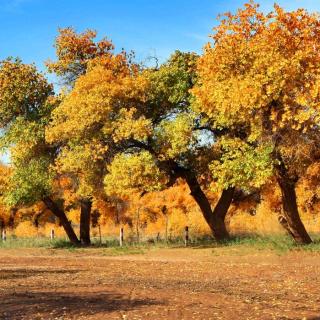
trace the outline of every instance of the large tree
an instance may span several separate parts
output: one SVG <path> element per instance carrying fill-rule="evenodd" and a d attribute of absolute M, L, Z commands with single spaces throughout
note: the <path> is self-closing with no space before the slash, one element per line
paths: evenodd
<path fill-rule="evenodd" d="M 139 81 L 139 71 L 137 66 L 130 61 L 131 57 L 123 51 L 119 53 L 114 53 L 112 43 L 104 39 L 95 43 L 96 32 L 90 31 L 78 34 L 72 29 L 61 29 L 55 45 L 57 49 L 57 61 L 48 63 L 49 71 L 55 72 L 67 86 L 60 105 L 52 114 L 52 120 L 46 131 L 47 142 L 59 149 L 55 163 L 55 167 L 57 171 L 68 176 L 74 180 L 75 190 L 79 200 L 81 212 L 80 219 L 80 238 L 82 243 L 90 244 L 90 226 L 91 208 L 95 200 L 105 198 L 103 190 L 103 177 L 105 170 L 105 164 L 114 152 L 115 143 L 111 138 L 111 132 L 117 125 L 112 122 L 117 120 L 120 114 L 125 117 L 123 107 L 132 108 L 141 100 L 143 82 Z"/>
<path fill-rule="evenodd" d="M 221 188 L 221 196 L 213 208 L 207 196 L 205 191 L 213 180 L 208 166 L 219 153 L 212 152 L 215 136 L 220 130 L 215 131 L 208 122 L 204 120 L 200 114 L 192 111 L 190 107 L 192 97 L 189 92 L 196 82 L 195 66 L 198 58 L 196 54 L 176 51 L 169 60 L 157 68 L 148 68 L 142 73 L 148 82 L 146 89 L 146 100 L 138 110 L 146 119 L 148 125 L 146 128 L 144 137 L 121 137 L 123 149 L 108 167 L 108 173 L 105 179 L 106 192 L 124 192 L 133 188 L 143 191 L 165 188 L 173 184 L 180 178 L 186 181 L 190 189 L 190 193 L 198 205 L 216 240 L 220 241 L 229 237 L 225 222 L 225 217 L 233 199 L 234 187 Z M 127 127 L 138 125 L 137 119 L 127 120 Z M 115 180 L 121 180 L 121 183 L 115 184 Z"/>
<path fill-rule="evenodd" d="M 63 88 L 64 93 L 72 90 L 76 81 L 88 71 L 94 65 L 104 61 L 105 65 L 111 63 L 110 70 L 116 66 L 121 66 L 114 59 L 120 58 L 121 61 L 124 54 L 114 55 L 112 42 L 106 38 L 96 41 L 97 33 L 92 30 L 88 30 L 82 33 L 78 33 L 71 27 L 59 29 L 59 33 L 55 40 L 54 46 L 56 50 L 56 61 L 48 61 L 46 64 L 49 72 L 54 73 L 62 80 Z M 88 144 L 89 140 L 77 141 L 72 137 L 69 139 L 58 139 L 52 140 L 49 136 L 48 141 L 60 151 L 57 155 L 56 169 L 73 180 L 74 189 L 80 209 L 80 241 L 86 245 L 90 245 L 90 229 L 92 210 L 92 204 L 93 198 L 99 188 L 99 181 L 103 170 L 101 170 L 101 161 L 95 161 L 92 157 L 96 144 L 92 141 Z M 80 124 L 85 118 L 81 118 L 78 123 Z M 67 112 L 78 112 L 73 109 Z M 63 98 L 69 99 L 65 94 Z M 69 161 L 68 165 L 65 161 Z"/>
<path fill-rule="evenodd" d="M 283 213 L 287 229 L 297 243 L 310 243 L 311 240 L 300 218 L 297 206 L 295 187 L 297 181 L 304 173 L 307 167 L 318 157 L 320 108 L 319 86 L 320 82 L 320 22 L 318 14 L 311 14 L 302 9 L 291 12 L 286 12 L 276 4 L 273 12 L 266 14 L 258 10 L 258 5 L 251 2 L 235 14 L 226 13 L 212 35 L 213 43 L 208 44 L 198 64 L 199 84 L 193 91 L 198 100 L 194 105 L 195 110 L 202 112 L 213 122 L 216 128 L 242 128 L 240 134 L 235 137 L 226 136 L 224 142 L 228 146 L 233 145 L 226 160 L 215 164 L 215 170 L 219 169 L 220 175 L 227 182 L 229 173 L 239 168 L 240 162 L 234 167 L 234 159 L 239 159 L 239 149 L 246 160 L 254 148 L 271 161 L 265 161 L 261 167 L 255 162 L 243 161 L 243 168 L 250 164 L 249 172 L 253 169 L 260 172 L 262 180 L 268 178 L 271 169 L 282 191 Z"/>
<path fill-rule="evenodd" d="M 57 100 L 53 95 L 53 89 L 42 74 L 37 71 L 34 65 L 23 64 L 20 60 L 7 59 L 0 63 L 0 127 L 2 131 L 0 142 L 0 148 L 10 150 L 11 167 L 12 171 L 3 196 L 6 203 L 12 206 L 29 205 L 42 200 L 46 205 L 59 220 L 69 238 L 74 244 L 78 244 L 78 239 L 63 209 L 63 200 L 60 196 L 60 190 L 55 189 L 55 182 L 60 177 L 51 167 L 56 155 L 57 149 L 50 146 L 45 142 L 45 127 L 49 120 L 51 112 L 57 104 Z"/>

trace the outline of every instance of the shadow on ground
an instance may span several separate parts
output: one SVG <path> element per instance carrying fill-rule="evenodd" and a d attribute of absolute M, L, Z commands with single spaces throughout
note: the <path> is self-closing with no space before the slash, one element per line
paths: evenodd
<path fill-rule="evenodd" d="M 110 293 L 98 294 L 92 293 L 70 294 L 63 292 L 28 292 L 20 293 L 0 294 L 1 301 L 0 310 L 0 319 L 6 320 L 27 319 L 36 319 L 40 316 L 46 315 L 46 319 L 50 319 L 66 315 L 76 319 L 81 316 L 83 317 L 100 313 L 106 314 L 113 312 L 127 311 L 140 308 L 144 306 L 159 305 L 164 303 L 151 299 L 131 299 L 123 295 Z"/>
<path fill-rule="evenodd" d="M 6 280 L 24 278 L 36 276 L 44 276 L 47 274 L 62 274 L 71 273 L 73 274 L 79 272 L 83 270 L 64 270 L 60 269 L 54 270 L 38 270 L 27 268 L 13 268 L 15 269 L 9 268 L 11 269 L 0 269 L 0 280 Z"/>

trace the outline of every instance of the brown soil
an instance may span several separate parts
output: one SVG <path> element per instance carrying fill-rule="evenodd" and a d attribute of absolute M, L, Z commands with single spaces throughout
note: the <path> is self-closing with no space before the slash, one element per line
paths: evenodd
<path fill-rule="evenodd" d="M 0 249 L 0 319 L 125 319 L 129 320 L 140 319 L 206 319 L 320 319 L 320 254 L 295 252 L 280 255 L 270 251 L 242 251 L 238 249 L 156 249 L 148 250 L 143 254 L 111 256 L 114 252 L 110 249 L 86 249 L 73 251 L 45 249 Z"/>

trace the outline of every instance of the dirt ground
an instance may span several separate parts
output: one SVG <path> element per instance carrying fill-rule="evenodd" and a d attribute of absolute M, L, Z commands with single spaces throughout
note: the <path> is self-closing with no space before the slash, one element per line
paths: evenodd
<path fill-rule="evenodd" d="M 245 251 L 230 248 L 204 249 L 194 248 L 166 249 L 147 249 L 145 252 L 120 252 L 116 253 L 110 249 L 81 249 L 77 250 L 37 249 L 0 249 L 0 319 L 127 319 L 173 319 L 177 320 L 190 319 L 320 319 L 320 253 L 293 252 L 281 253 L 269 251 Z"/>

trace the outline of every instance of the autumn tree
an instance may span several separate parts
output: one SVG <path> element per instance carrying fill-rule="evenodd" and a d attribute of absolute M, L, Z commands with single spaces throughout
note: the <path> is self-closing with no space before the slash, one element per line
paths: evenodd
<path fill-rule="evenodd" d="M 4 196 L 6 203 L 12 206 L 29 205 L 42 200 L 57 218 L 64 228 L 69 238 L 74 244 L 78 243 L 77 237 L 63 209 L 62 200 L 59 196 L 59 190 L 54 189 L 54 182 L 57 178 L 57 174 L 51 168 L 57 150 L 46 143 L 44 137 L 44 129 L 49 120 L 51 111 L 55 108 L 57 100 L 53 95 L 53 89 L 41 73 L 37 71 L 34 65 L 23 64 L 19 59 L 8 59 L 0 62 L 0 127 L 3 131 L 0 141 L 1 149 L 10 150 L 12 172 Z"/>
<path fill-rule="evenodd" d="M 114 45 L 106 38 L 99 41 L 95 41 L 97 33 L 92 30 L 88 30 L 82 33 L 78 33 L 72 28 L 61 28 L 55 42 L 57 61 L 49 61 L 46 63 L 48 71 L 57 75 L 66 87 L 67 91 L 72 89 L 76 80 L 87 72 L 90 64 L 94 64 L 96 60 L 104 59 L 105 63 L 112 61 Z M 78 196 L 78 200 L 81 212 L 80 219 L 80 241 L 85 244 L 90 244 L 90 225 L 92 202 L 92 192 L 83 190 L 84 185 L 95 185 L 92 180 L 95 174 L 98 174 L 97 163 L 89 161 L 91 150 L 90 146 L 87 144 L 84 151 L 84 144 L 82 147 L 78 146 L 77 151 L 73 149 L 82 160 L 81 163 L 70 164 L 68 172 L 67 165 L 57 165 L 65 175 L 67 174 L 75 180 L 75 184 L 79 185 L 77 192 Z M 66 156 L 66 151 L 70 145 L 63 145 L 64 141 L 62 138 L 57 144 L 64 154 L 60 156 L 59 161 Z M 86 178 L 78 171 L 85 166 Z M 78 181 L 83 181 L 86 180 L 85 184 Z"/>
<path fill-rule="evenodd" d="M 151 68 L 144 70 L 142 74 L 148 82 L 146 89 L 146 100 L 137 110 L 137 116 L 128 117 L 118 125 L 114 136 L 120 143 L 123 150 L 115 156 L 112 162 L 108 167 L 108 172 L 105 178 L 106 193 L 117 192 L 121 193 L 130 190 L 151 191 L 165 188 L 173 184 L 180 178 L 187 182 L 192 196 L 198 205 L 216 240 L 222 240 L 229 237 L 225 222 L 226 213 L 232 202 L 235 188 L 231 186 L 221 187 L 221 196 L 213 209 L 205 191 L 214 180 L 208 165 L 221 154 L 212 151 L 216 135 L 221 133 L 216 129 L 198 113 L 192 111 L 190 106 L 192 99 L 189 91 L 194 85 L 196 81 L 195 67 L 198 56 L 193 53 L 184 53 L 176 51 L 169 60 L 158 68 Z M 131 128 L 137 128 L 138 125 L 144 135 L 129 135 Z"/>
<path fill-rule="evenodd" d="M 105 164 L 113 153 L 116 145 L 110 138 L 111 131 L 116 127 L 118 117 L 124 118 L 128 115 L 122 107 L 134 108 L 136 101 L 140 101 L 142 83 L 138 76 L 138 67 L 130 61 L 130 57 L 124 52 L 114 53 L 112 43 L 104 39 L 99 42 L 94 42 L 96 32 L 88 31 L 82 34 L 77 34 L 73 29 L 63 29 L 57 38 L 56 43 L 58 60 L 54 63 L 48 63 L 49 70 L 66 80 L 69 90 L 63 98 L 61 104 L 53 113 L 52 121 L 47 128 L 47 141 L 54 146 L 59 147 L 59 153 L 55 162 L 56 168 L 61 174 L 66 174 L 73 178 L 77 186 L 76 192 L 78 196 L 81 208 L 80 227 L 80 237 L 82 242 L 90 244 L 90 221 L 92 202 L 96 199 L 105 197 L 103 189 L 103 177 L 105 170 Z"/>
<path fill-rule="evenodd" d="M 213 171 L 218 172 L 223 183 L 234 185 L 233 181 L 229 179 L 230 174 L 240 169 L 241 174 L 240 181 L 248 178 L 248 172 L 259 172 L 260 182 L 268 181 L 268 176 L 274 176 L 282 191 L 283 216 L 287 229 L 297 243 L 310 244 L 311 240 L 300 218 L 297 205 L 295 188 L 297 180 L 304 175 L 305 171 L 318 157 L 319 133 L 318 129 L 320 100 L 319 91 L 320 71 L 319 67 L 320 25 L 319 16 L 301 9 L 291 12 L 286 12 L 276 4 L 273 12 L 266 14 L 260 12 L 257 4 L 251 2 L 234 14 L 228 13 L 223 16 L 212 37 L 213 42 L 208 44 L 198 64 L 199 84 L 193 91 L 198 101 L 194 104 L 195 110 L 203 113 L 211 120 L 215 127 L 222 130 L 241 128 L 235 136 L 226 135 L 221 143 L 223 148 L 228 148 L 228 156 L 221 161 L 213 164 Z"/>

